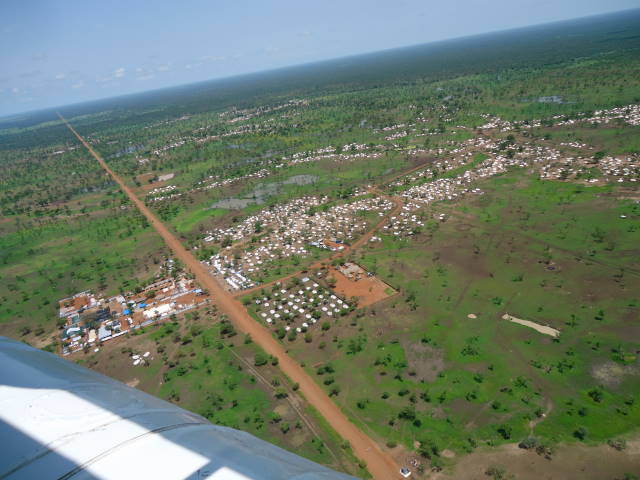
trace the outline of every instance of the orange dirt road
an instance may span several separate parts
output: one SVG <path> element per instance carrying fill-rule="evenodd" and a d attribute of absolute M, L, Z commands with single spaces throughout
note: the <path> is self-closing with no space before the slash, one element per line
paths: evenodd
<path fill-rule="evenodd" d="M 399 467 L 391 456 L 380 448 L 378 444 L 348 420 L 340 409 L 304 370 L 299 364 L 288 355 L 282 345 L 273 338 L 270 331 L 252 319 L 241 303 L 230 293 L 224 290 L 218 282 L 208 273 L 206 269 L 180 242 L 124 182 L 120 177 L 113 172 L 102 158 L 59 113 L 60 118 L 136 206 L 160 235 L 174 254 L 195 276 L 197 281 L 208 291 L 221 312 L 227 315 L 240 332 L 250 334 L 253 340 L 267 353 L 277 358 L 281 369 L 293 382 L 297 382 L 306 399 L 326 420 L 341 437 L 349 442 L 355 455 L 367 463 L 367 468 L 375 479 L 384 480 L 400 478 Z"/>

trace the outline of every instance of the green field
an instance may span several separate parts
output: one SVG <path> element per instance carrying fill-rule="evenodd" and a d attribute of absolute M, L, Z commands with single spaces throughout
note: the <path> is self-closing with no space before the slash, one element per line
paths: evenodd
<path fill-rule="evenodd" d="M 480 446 L 519 441 L 531 434 L 546 442 L 600 442 L 627 434 L 640 419 L 637 354 L 640 272 L 636 247 L 640 239 L 637 203 L 624 199 L 617 189 L 609 187 L 586 187 L 531 179 L 520 170 L 479 184 L 487 193 L 458 202 L 437 204 L 431 209 L 452 215 L 431 235 L 422 235 L 410 241 L 385 238 L 383 244 L 355 255 L 355 259 L 402 293 L 402 297 L 384 301 L 336 322 L 330 330 L 314 336 L 313 345 L 298 340 L 287 347 L 317 375 L 317 365 L 332 364 L 331 382 L 326 382 L 327 373 L 317 376 L 330 393 L 336 384 L 341 391 L 334 398 L 357 423 L 383 441 L 412 447 L 415 441 L 462 453 Z M 558 340 L 500 318 L 506 313 L 561 330 Z M 609 250 L 606 239 L 591 234 L 597 225 L 616 246 Z M 567 225 L 565 217 L 577 217 L 581 221 Z M 353 352 L 352 342 L 362 343 L 362 350 Z"/>

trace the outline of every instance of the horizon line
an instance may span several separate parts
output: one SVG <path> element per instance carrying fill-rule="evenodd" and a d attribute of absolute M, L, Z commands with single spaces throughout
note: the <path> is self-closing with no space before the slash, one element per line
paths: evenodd
<path fill-rule="evenodd" d="M 247 77 L 292 69 L 300 68 L 343 60 L 369 56 L 448 42 L 457 41 L 503 33 L 513 32 L 540 27 L 585 20 L 601 17 L 618 15 L 627 12 L 640 11 L 639 7 L 577 17 L 549 22 L 489 31 L 468 35 L 459 36 L 390 48 L 340 56 L 307 62 L 290 64 L 283 66 L 211 78 L 184 83 L 179 83 L 162 87 L 136 91 L 119 95 L 110 95 L 77 102 L 46 107 L 37 108 L 0 115 L 0 122 L 4 122 L 20 116 L 26 116 L 44 112 L 54 111 L 58 109 L 64 109 L 103 101 L 120 99 L 128 97 L 192 86 L 207 83 Z"/>

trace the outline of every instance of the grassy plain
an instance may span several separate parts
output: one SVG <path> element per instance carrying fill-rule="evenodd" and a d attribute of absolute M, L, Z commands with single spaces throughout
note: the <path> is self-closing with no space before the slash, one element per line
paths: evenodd
<path fill-rule="evenodd" d="M 637 321 L 640 304 L 638 296 L 638 206 L 613 187 L 587 187 L 532 179 L 520 170 L 481 183 L 485 194 L 453 203 L 436 204 L 432 210 L 451 215 L 434 233 L 407 241 L 385 237 L 381 246 L 366 249 L 354 258 L 404 295 L 361 310 L 351 318 L 338 320 L 328 331 L 315 335 L 311 346 L 299 339 L 288 347 L 313 372 L 329 362 L 335 370 L 326 390 L 339 386 L 341 391 L 335 398 L 356 421 L 382 441 L 401 444 L 412 450 L 415 441 L 462 453 L 478 446 L 518 441 L 532 434 L 547 442 L 601 442 L 627 433 L 640 419 L 638 397 Z M 558 340 L 501 319 L 504 312 L 557 328 L 562 332 Z M 591 235 L 598 225 L 616 247 L 609 251 L 606 241 Z M 347 347 L 355 340 L 363 343 L 363 348 L 355 353 Z M 324 384 L 325 373 L 317 378 Z"/>

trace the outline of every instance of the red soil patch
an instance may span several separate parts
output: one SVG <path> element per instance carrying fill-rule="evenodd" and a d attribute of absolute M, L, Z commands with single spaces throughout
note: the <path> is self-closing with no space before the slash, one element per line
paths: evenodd
<path fill-rule="evenodd" d="M 333 251 L 338 251 L 343 250 L 347 247 L 344 243 L 339 243 L 326 239 L 322 242 Z"/>
<path fill-rule="evenodd" d="M 141 187 L 141 189 L 145 192 L 152 191 L 150 190 L 164 186 L 166 182 L 155 182 L 153 183 L 143 183 Z"/>
<path fill-rule="evenodd" d="M 329 270 L 329 275 L 335 278 L 336 282 L 334 289 L 339 295 L 348 300 L 352 297 L 358 297 L 358 307 L 364 307 L 373 304 L 394 294 L 396 292 L 391 287 L 374 276 L 367 276 L 366 272 L 358 267 L 363 273 L 359 275 L 353 275 L 349 278 L 332 266 Z"/>

